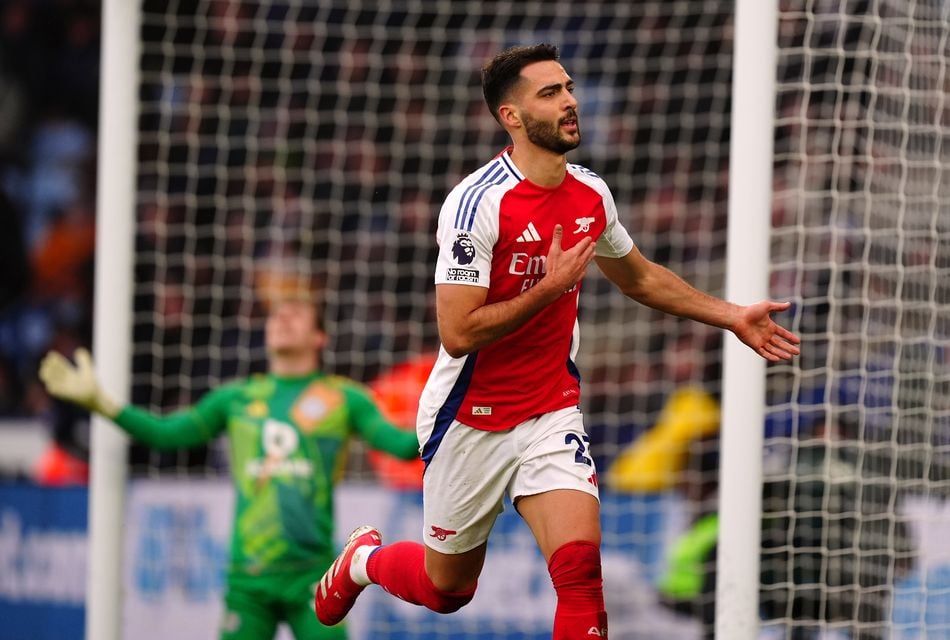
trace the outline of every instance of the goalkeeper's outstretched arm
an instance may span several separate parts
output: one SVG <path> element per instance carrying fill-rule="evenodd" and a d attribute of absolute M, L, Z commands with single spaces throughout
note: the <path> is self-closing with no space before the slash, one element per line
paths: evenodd
<path fill-rule="evenodd" d="M 75 356 L 75 365 L 58 352 L 50 352 L 44 358 L 39 369 L 39 377 L 51 395 L 108 418 L 138 441 L 155 448 L 170 449 L 197 446 L 210 440 L 225 428 L 223 393 L 211 392 L 195 407 L 165 416 L 159 416 L 132 405 L 121 406 L 102 389 L 98 382 L 93 362 L 89 352 L 84 349 L 77 349 Z"/>
<path fill-rule="evenodd" d="M 419 446 L 415 429 L 403 429 L 386 419 L 366 392 L 358 386 L 353 386 L 345 390 L 353 425 L 362 437 L 373 449 L 385 452 L 404 460 L 411 460 L 419 456 Z"/>

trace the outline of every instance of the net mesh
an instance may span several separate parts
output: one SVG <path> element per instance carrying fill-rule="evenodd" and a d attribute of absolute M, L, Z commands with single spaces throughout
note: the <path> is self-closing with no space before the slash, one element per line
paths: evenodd
<path fill-rule="evenodd" d="M 819 628 L 861 638 L 928 637 L 947 633 L 946 621 L 934 624 L 948 590 L 934 579 L 942 565 L 927 561 L 914 533 L 928 526 L 913 505 L 941 503 L 950 487 L 947 450 L 948 418 L 948 243 L 947 118 L 948 8 L 945 2 L 785 2 L 780 21 L 771 279 L 773 295 L 795 301 L 794 320 L 804 339 L 804 354 L 798 363 L 769 369 L 768 454 L 762 570 L 764 615 L 789 629 L 787 637 L 815 637 Z"/>
<path fill-rule="evenodd" d="M 329 341 L 322 368 L 369 383 L 437 350 L 432 281 L 436 214 L 448 190 L 508 144 L 480 97 L 479 68 L 485 59 L 507 45 L 554 41 L 577 86 L 584 142 L 570 158 L 601 175 L 611 186 L 623 223 L 644 253 L 704 290 L 721 296 L 724 284 L 733 4 L 714 0 L 623 2 L 468 2 L 144 0 L 132 400 L 159 412 L 187 405 L 218 384 L 264 369 L 263 300 L 276 281 L 301 274 L 320 282 Z M 920 632 L 927 614 L 892 624 L 893 584 L 914 576 L 913 524 L 902 508 L 907 494 L 931 500 L 947 490 L 947 152 L 947 8 L 941 1 L 781 2 L 771 280 L 772 297 L 795 302 L 784 323 L 804 336 L 803 356 L 793 364 L 770 367 L 762 576 L 764 615 L 776 633 L 799 638 L 819 629 L 872 634 L 885 627 Z M 605 567 L 613 636 L 698 638 L 711 621 L 712 589 L 708 579 L 679 601 L 664 589 L 672 540 L 715 509 L 721 334 L 712 329 L 651 311 L 627 300 L 592 270 L 581 297 L 583 402 L 594 456 L 603 478 L 604 555 L 624 559 Z M 223 448 L 169 453 L 134 449 L 135 472 L 154 475 L 226 473 Z M 425 619 L 414 626 L 380 608 L 367 638 L 459 637 L 486 631 L 485 621 Z M 942 592 L 920 576 L 908 610 Z M 347 477 L 374 481 L 373 468 L 356 457 Z M 500 620 L 495 631 L 518 632 L 519 620 Z"/>

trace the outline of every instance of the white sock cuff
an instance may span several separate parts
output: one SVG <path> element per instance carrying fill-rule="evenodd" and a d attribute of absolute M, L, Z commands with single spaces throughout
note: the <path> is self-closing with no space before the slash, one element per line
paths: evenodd
<path fill-rule="evenodd" d="M 350 577 L 357 585 L 364 586 L 372 584 L 367 572 L 367 562 L 370 555 L 379 546 L 365 545 L 356 549 L 353 554 L 350 569 Z"/>

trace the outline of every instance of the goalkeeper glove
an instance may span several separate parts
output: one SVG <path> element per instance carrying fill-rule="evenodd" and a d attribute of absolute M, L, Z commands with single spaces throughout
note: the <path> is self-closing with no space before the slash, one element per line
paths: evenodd
<path fill-rule="evenodd" d="M 51 351 L 42 360 L 39 371 L 39 377 L 51 395 L 112 419 L 118 414 L 121 408 L 99 387 L 91 356 L 87 350 L 80 348 L 75 353 L 75 366 L 60 353 Z"/>

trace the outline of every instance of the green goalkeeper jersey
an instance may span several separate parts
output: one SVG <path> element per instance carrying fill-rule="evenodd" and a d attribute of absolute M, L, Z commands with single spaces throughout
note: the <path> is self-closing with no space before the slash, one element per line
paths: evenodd
<path fill-rule="evenodd" d="M 194 407 L 161 417 L 133 406 L 124 407 L 114 421 L 135 439 L 155 448 L 181 448 L 203 444 L 226 430 L 229 438 L 231 470 L 236 489 L 235 514 L 230 557 L 230 571 L 251 574 L 308 570 L 327 566 L 334 556 L 333 539 L 334 524 L 333 487 L 344 466 L 347 438 L 356 433 L 372 447 L 407 460 L 419 455 L 416 434 L 393 425 L 383 417 L 363 387 L 348 379 L 316 373 L 300 377 L 256 376 L 209 391 Z"/>

